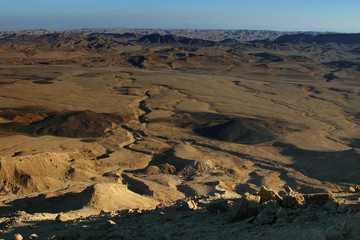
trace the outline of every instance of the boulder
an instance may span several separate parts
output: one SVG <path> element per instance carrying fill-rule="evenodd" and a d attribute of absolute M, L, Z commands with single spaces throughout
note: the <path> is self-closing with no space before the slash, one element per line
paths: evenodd
<path fill-rule="evenodd" d="M 274 191 L 270 189 L 268 189 L 264 186 L 263 185 L 258 193 L 258 194 L 260 197 L 260 203 L 262 203 L 273 200 L 280 203 L 282 200 L 282 198 Z"/>
<path fill-rule="evenodd" d="M 288 216 L 289 216 L 288 209 L 281 207 L 277 210 L 277 211 L 275 215 L 276 217 L 276 221 L 279 222 L 287 222 Z"/>
<path fill-rule="evenodd" d="M 295 192 L 289 187 L 287 187 L 286 186 L 285 191 L 286 192 L 282 199 L 281 204 L 283 206 L 287 208 L 296 208 L 305 204 L 305 200 L 302 194 Z"/>
<path fill-rule="evenodd" d="M 305 194 L 303 195 L 305 200 L 305 204 L 307 205 L 311 205 L 324 206 L 328 201 L 332 201 L 335 202 L 335 199 L 332 193 L 328 192 L 330 193 L 325 193 L 309 194 Z"/>
<path fill-rule="evenodd" d="M 164 164 L 162 164 L 158 165 L 159 168 L 163 173 L 168 174 L 175 174 L 176 172 L 176 167 L 170 164 L 166 163 Z"/>
<path fill-rule="evenodd" d="M 39 236 L 38 235 L 34 233 L 35 234 L 31 234 L 29 237 L 30 240 L 34 240 L 39 238 Z"/>
<path fill-rule="evenodd" d="M 241 198 L 235 202 L 232 208 L 228 211 L 227 220 L 229 223 L 234 222 L 244 220 L 244 219 L 256 216 L 258 212 L 257 205 L 258 207 L 258 202 L 249 200 L 245 198 Z"/>
<path fill-rule="evenodd" d="M 23 240 L 23 238 L 21 234 L 15 234 L 14 236 L 14 240 Z"/>
<path fill-rule="evenodd" d="M 344 190 L 348 193 L 355 193 L 356 191 L 356 189 L 354 187 L 350 186 L 348 187 Z"/>
<path fill-rule="evenodd" d="M 265 203 L 261 204 L 258 206 L 258 210 L 259 214 L 256 216 L 255 223 L 257 223 L 261 225 L 275 223 L 276 219 L 276 215 L 278 211 L 280 208 L 279 204 L 275 201 L 268 201 Z"/>
<path fill-rule="evenodd" d="M 337 207 L 337 212 L 341 213 L 345 213 L 348 209 L 348 205 L 343 203 L 341 204 Z"/>
<path fill-rule="evenodd" d="M 259 203 L 260 203 L 260 201 L 261 197 L 257 195 L 249 194 L 251 193 L 246 192 L 244 195 L 245 198 L 249 201 L 253 201 Z"/>
<path fill-rule="evenodd" d="M 64 215 L 64 214 L 61 213 L 57 215 L 56 220 L 57 222 L 61 223 L 62 222 L 66 222 L 70 220 L 69 218 Z"/>
<path fill-rule="evenodd" d="M 217 213 L 218 211 L 225 212 L 229 209 L 229 201 L 225 199 L 221 199 L 213 202 L 206 206 L 206 209 L 210 212 Z"/>
<path fill-rule="evenodd" d="M 183 202 L 182 207 L 183 210 L 197 210 L 198 207 L 196 202 L 195 204 L 195 201 L 191 200 L 189 201 Z"/>
<path fill-rule="evenodd" d="M 149 166 L 145 169 L 145 173 L 148 175 L 153 175 L 161 173 L 161 171 L 159 167 L 157 166 Z"/>
<path fill-rule="evenodd" d="M 114 221 L 110 220 L 107 220 L 105 224 L 105 226 L 109 228 L 112 227 L 116 226 L 117 225 Z"/>

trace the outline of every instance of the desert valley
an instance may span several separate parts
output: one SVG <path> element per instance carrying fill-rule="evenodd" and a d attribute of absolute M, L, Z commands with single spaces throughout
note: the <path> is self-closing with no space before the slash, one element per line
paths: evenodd
<path fill-rule="evenodd" d="M 205 33 L 167 34 L 134 32 L 130 30 L 126 33 L 118 33 L 75 31 L 69 32 L 5 33 L 0 37 L 0 239 L 124 239 L 360 239 L 360 152 L 360 34 L 269 34 L 259 38 L 260 33 L 253 33 L 249 38 L 220 33 L 211 38 Z"/>

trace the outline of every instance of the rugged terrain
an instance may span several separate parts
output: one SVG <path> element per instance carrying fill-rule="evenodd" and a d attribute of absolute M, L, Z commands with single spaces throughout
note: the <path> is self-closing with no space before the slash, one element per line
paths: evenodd
<path fill-rule="evenodd" d="M 158 34 L 163 35 L 174 35 L 191 38 L 215 41 L 234 40 L 242 42 L 247 41 L 255 41 L 269 39 L 275 40 L 278 37 L 285 35 L 302 34 L 322 34 L 326 32 L 291 32 L 289 31 L 285 32 L 281 31 L 261 30 L 220 30 L 198 29 L 143 29 L 121 28 L 84 28 L 82 29 L 76 29 L 63 31 L 66 33 L 78 33 L 85 34 L 104 33 L 121 34 L 130 33 L 142 35 Z M 28 30 L 10 31 L 6 31 L 0 32 L 0 37 L 4 37 L 18 35 L 36 35 L 51 34 L 57 32 L 50 30 L 39 29 L 37 30 Z"/>
<path fill-rule="evenodd" d="M 10 239 L 18 232 L 25 238 L 47 238 L 70 239 L 140 239 L 237 238 L 252 239 L 356 239 L 360 236 L 356 226 L 360 221 L 359 204 L 360 162 L 360 114 L 360 34 L 291 35 L 257 42 L 215 41 L 160 34 L 52 33 L 43 35 L 10 35 L 0 39 L 0 238 Z M 261 201 L 261 193 L 273 196 Z"/>

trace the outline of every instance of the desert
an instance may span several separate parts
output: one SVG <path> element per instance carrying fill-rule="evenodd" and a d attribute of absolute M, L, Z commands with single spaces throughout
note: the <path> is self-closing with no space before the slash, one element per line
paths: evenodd
<path fill-rule="evenodd" d="M 280 34 L 270 39 L 271 33 L 267 33 L 264 38 L 246 40 L 214 37 L 214 31 L 204 37 L 152 32 L 147 33 L 126 29 L 126 33 L 93 31 L 44 32 L 1 34 L 0 42 L 0 239 L 124 239 L 360 239 L 360 160 L 360 34 L 323 33 L 319 34 L 300 33 Z"/>

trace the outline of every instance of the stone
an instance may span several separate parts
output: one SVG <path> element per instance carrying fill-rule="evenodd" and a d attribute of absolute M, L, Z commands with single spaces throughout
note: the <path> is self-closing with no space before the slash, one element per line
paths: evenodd
<path fill-rule="evenodd" d="M 281 207 L 277 210 L 277 211 L 275 215 L 276 217 L 276 221 L 279 222 L 286 222 L 289 214 L 288 215 L 288 211 L 285 208 Z"/>
<path fill-rule="evenodd" d="M 176 169 L 173 165 L 166 163 L 164 164 L 162 164 L 158 165 L 159 168 L 163 173 L 168 174 L 174 174 L 176 173 Z"/>
<path fill-rule="evenodd" d="M 260 201 L 261 197 L 257 195 L 253 195 L 247 192 L 244 194 L 244 197 L 249 201 L 253 201 L 259 203 L 260 203 Z"/>
<path fill-rule="evenodd" d="M 323 205 L 323 208 L 329 211 L 334 213 L 337 212 L 338 203 L 333 201 L 327 201 L 327 203 Z"/>
<path fill-rule="evenodd" d="M 330 240 L 347 239 L 358 239 L 358 237 L 354 238 L 349 237 L 349 227 L 347 222 L 342 222 L 330 227 L 326 230 L 326 240 Z"/>
<path fill-rule="evenodd" d="M 34 240 L 34 239 L 38 239 L 40 237 L 36 234 L 31 234 L 29 237 L 29 239 Z"/>
<path fill-rule="evenodd" d="M 358 200 L 360 200 L 359 196 L 350 196 L 350 200 L 360 201 Z"/>
<path fill-rule="evenodd" d="M 270 189 L 268 189 L 264 186 L 263 185 L 258 193 L 258 194 L 260 197 L 260 203 L 263 203 L 269 201 L 274 200 L 278 202 L 281 202 L 282 200 L 282 198 L 274 191 Z"/>
<path fill-rule="evenodd" d="M 23 240 L 23 238 L 21 234 L 15 234 L 14 236 L 14 240 Z"/>
<path fill-rule="evenodd" d="M 282 202 L 281 201 L 282 206 L 283 206 L 287 208 L 297 208 L 299 206 L 304 205 L 304 198 L 302 197 L 288 196 L 284 196 Z"/>
<path fill-rule="evenodd" d="M 122 209 L 124 210 L 119 210 L 118 212 L 120 215 L 124 215 L 129 213 L 130 212 L 129 209 Z"/>
<path fill-rule="evenodd" d="M 145 169 L 145 173 L 148 175 L 155 175 L 161 173 L 161 171 L 159 167 L 157 166 L 149 166 Z"/>
<path fill-rule="evenodd" d="M 337 209 L 337 212 L 341 213 L 345 213 L 348 209 L 348 205 L 343 203 L 339 205 Z"/>
<path fill-rule="evenodd" d="M 217 213 L 218 211 L 225 212 L 229 209 L 229 204 L 228 200 L 224 199 L 220 199 L 213 202 L 206 206 L 206 209 L 210 212 Z"/>
<path fill-rule="evenodd" d="M 258 202 L 249 200 L 245 199 L 247 198 L 242 198 L 238 200 L 237 200 L 228 212 L 227 218 L 227 222 L 234 222 L 243 220 L 257 215 L 258 211 Z"/>
<path fill-rule="evenodd" d="M 58 222 L 66 222 L 70 220 L 69 218 L 64 215 L 64 214 L 61 213 L 57 215 L 56 220 Z"/>
<path fill-rule="evenodd" d="M 290 194 L 294 192 L 290 186 L 286 186 L 285 185 L 284 190 L 286 193 L 286 194 Z"/>
<path fill-rule="evenodd" d="M 296 208 L 305 204 L 305 200 L 302 194 L 295 192 L 289 187 L 285 187 L 285 194 L 282 198 L 281 205 L 287 208 Z"/>
<path fill-rule="evenodd" d="M 261 225 L 275 223 L 276 219 L 276 214 L 280 207 L 278 203 L 275 201 L 268 201 L 265 203 L 261 204 L 258 206 L 258 210 L 259 214 L 256 216 L 256 220 L 255 222 Z"/>
<path fill-rule="evenodd" d="M 105 226 L 109 228 L 112 227 L 116 226 L 117 225 L 114 221 L 110 220 L 107 220 L 105 224 Z"/>
<path fill-rule="evenodd" d="M 303 195 L 305 200 L 305 205 L 311 205 L 324 206 L 328 201 L 332 201 L 335 202 L 335 199 L 332 193 L 328 192 L 330 193 L 325 193 L 309 194 L 305 194 Z"/>
<path fill-rule="evenodd" d="M 354 187 L 350 186 L 348 187 L 344 190 L 348 193 L 355 193 L 356 189 Z"/>
<path fill-rule="evenodd" d="M 182 209 L 187 210 L 197 210 L 198 207 L 196 203 L 194 202 L 196 201 L 191 200 L 189 201 L 187 201 L 182 204 Z"/>

